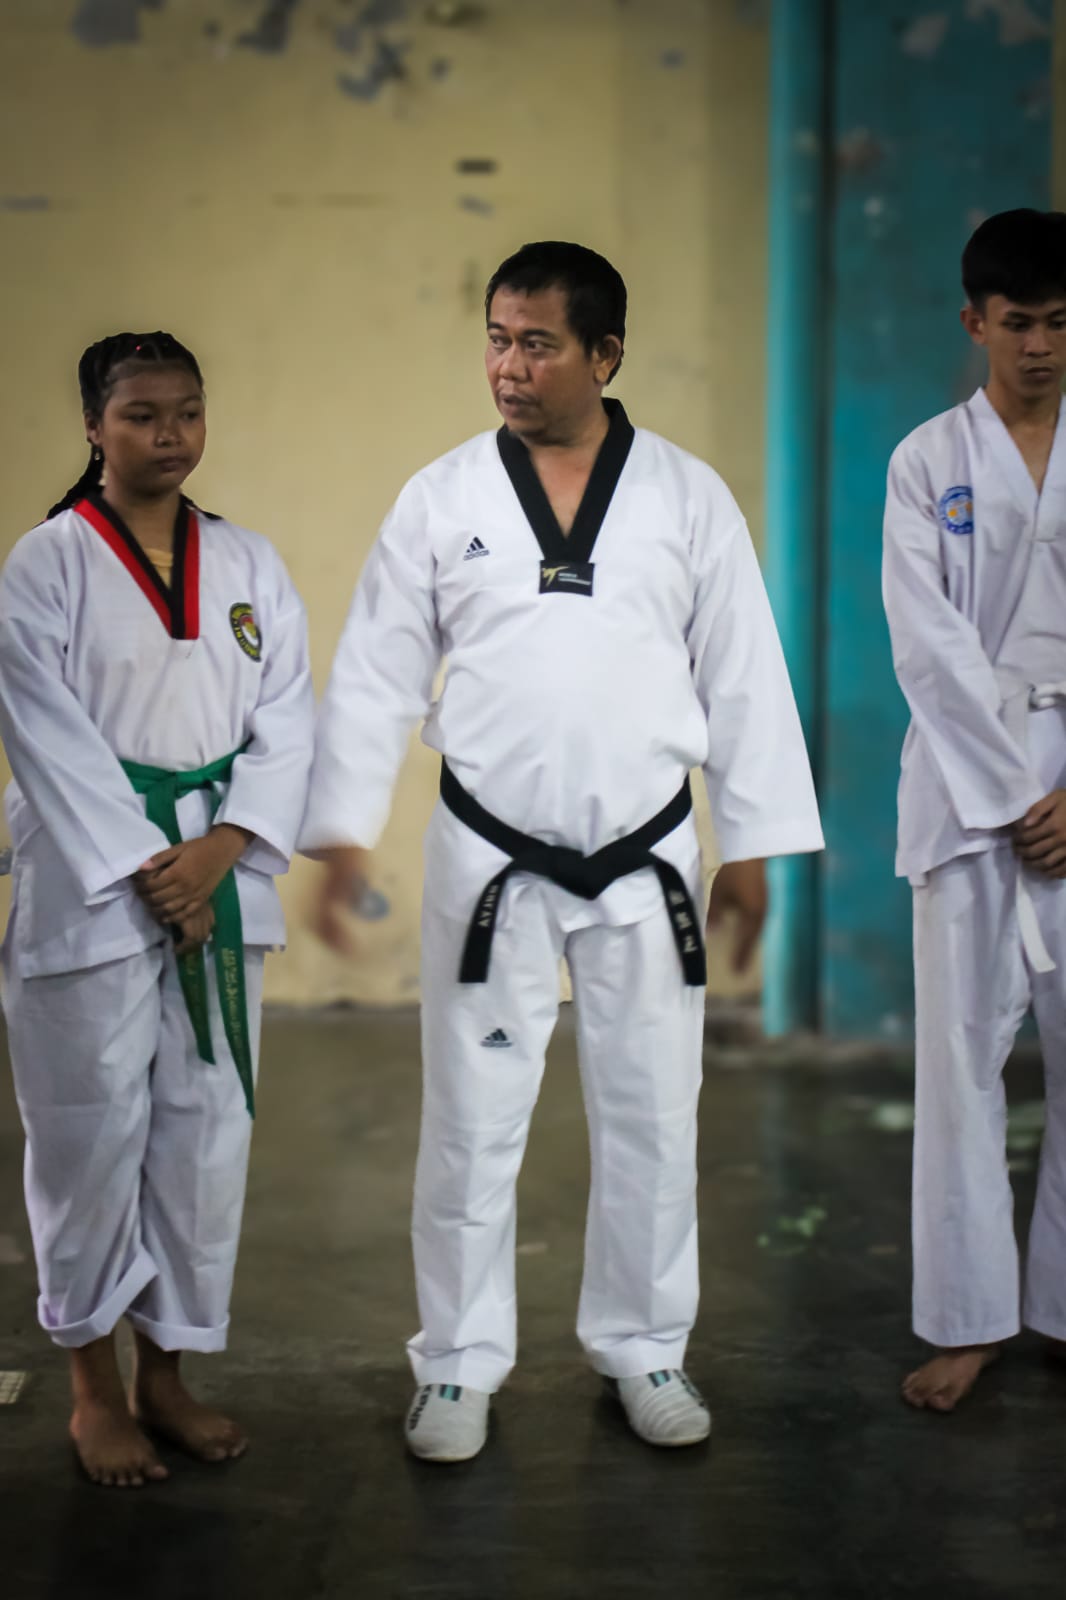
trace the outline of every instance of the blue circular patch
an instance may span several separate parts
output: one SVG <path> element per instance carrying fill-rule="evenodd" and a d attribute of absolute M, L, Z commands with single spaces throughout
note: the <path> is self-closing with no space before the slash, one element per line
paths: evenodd
<path fill-rule="evenodd" d="M 956 535 L 972 535 L 974 528 L 973 490 L 968 486 L 956 486 L 951 488 L 941 497 L 938 508 L 939 519 L 946 532 Z"/>

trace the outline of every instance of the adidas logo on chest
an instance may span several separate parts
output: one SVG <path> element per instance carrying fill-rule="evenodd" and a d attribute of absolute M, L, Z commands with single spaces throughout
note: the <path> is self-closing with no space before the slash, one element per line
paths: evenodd
<path fill-rule="evenodd" d="M 462 560 L 467 561 L 487 556 L 491 553 L 487 546 L 481 541 L 479 537 L 475 536 L 470 542 Z"/>

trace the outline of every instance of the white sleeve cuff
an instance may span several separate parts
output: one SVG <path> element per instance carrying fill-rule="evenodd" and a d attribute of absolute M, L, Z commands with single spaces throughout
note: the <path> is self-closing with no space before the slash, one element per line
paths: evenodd
<path fill-rule="evenodd" d="M 214 826 L 224 824 L 245 830 L 254 836 L 240 859 L 252 869 L 270 876 L 282 875 L 287 872 L 293 851 L 291 835 L 282 833 L 276 822 L 250 813 L 237 806 L 231 808 L 225 800 L 214 818 Z"/>
<path fill-rule="evenodd" d="M 135 851 L 113 863 L 102 864 L 84 879 L 82 885 L 86 897 L 85 902 L 89 906 L 102 904 L 126 892 L 129 886 L 128 880 L 145 865 L 152 856 L 170 847 L 164 834 L 150 824 L 151 837 Z"/>
<path fill-rule="evenodd" d="M 781 856 L 819 852 L 826 847 L 821 827 L 815 823 L 803 822 L 759 827 L 716 830 L 716 840 L 723 865 L 739 861 L 766 859 Z"/>

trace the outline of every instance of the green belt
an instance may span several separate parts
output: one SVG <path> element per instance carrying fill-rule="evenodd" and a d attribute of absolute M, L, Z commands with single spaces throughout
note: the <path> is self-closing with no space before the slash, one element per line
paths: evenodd
<path fill-rule="evenodd" d="M 243 930 L 235 872 L 230 868 L 210 898 L 216 919 L 212 938 L 219 996 L 225 1033 L 243 1088 L 249 1114 L 254 1117 L 254 1081 L 245 984 Z M 177 816 L 177 802 L 185 795 L 204 789 L 210 794 L 212 821 L 221 802 L 214 785 L 228 781 L 240 749 L 198 770 L 179 772 L 128 761 L 121 764 L 136 793 L 145 797 L 147 818 L 162 830 L 172 846 L 182 842 Z M 183 955 L 178 962 L 180 982 L 201 1060 L 215 1064 L 210 1031 L 206 966 L 202 947 Z"/>

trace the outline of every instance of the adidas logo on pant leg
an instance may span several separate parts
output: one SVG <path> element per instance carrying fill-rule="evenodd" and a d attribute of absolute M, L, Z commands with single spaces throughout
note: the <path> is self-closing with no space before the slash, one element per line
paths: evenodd
<path fill-rule="evenodd" d="M 483 1048 L 512 1048 L 512 1042 L 507 1035 L 500 1027 L 490 1032 L 481 1042 Z"/>
<path fill-rule="evenodd" d="M 464 561 L 480 557 L 489 555 L 490 551 L 479 538 L 475 536 L 468 546 L 464 556 Z"/>

